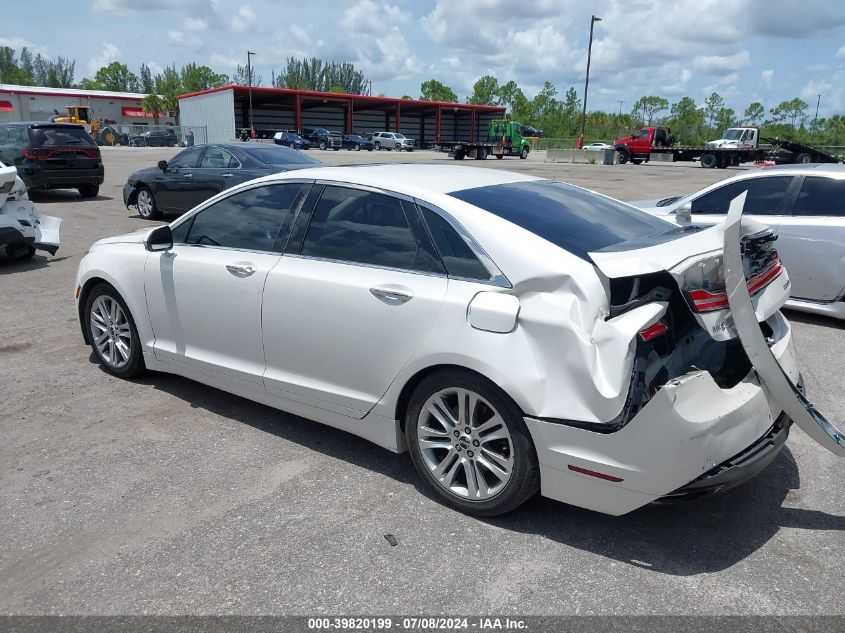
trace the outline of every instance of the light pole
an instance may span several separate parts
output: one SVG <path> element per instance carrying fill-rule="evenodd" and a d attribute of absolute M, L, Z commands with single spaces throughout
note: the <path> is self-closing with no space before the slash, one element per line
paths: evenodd
<path fill-rule="evenodd" d="M 818 112 L 819 110 L 820 100 L 822 95 L 818 95 L 817 105 L 813 122 L 813 133 L 816 133 L 817 129 Z"/>
<path fill-rule="evenodd" d="M 248 75 L 249 97 L 249 113 L 250 135 L 254 134 L 253 115 L 252 88 L 252 86 L 251 56 L 256 55 L 257 54 L 248 50 Z"/>
<path fill-rule="evenodd" d="M 591 19 L 589 40 L 588 49 L 588 55 L 586 72 L 584 98 L 583 99 L 583 110 L 582 114 L 580 132 L 577 143 L 577 148 L 580 149 L 583 145 L 583 140 L 585 129 L 587 105 L 587 97 L 589 81 L 589 77 L 591 57 L 591 51 L 593 36 L 594 23 L 602 19 L 593 15 L 592 14 Z"/>

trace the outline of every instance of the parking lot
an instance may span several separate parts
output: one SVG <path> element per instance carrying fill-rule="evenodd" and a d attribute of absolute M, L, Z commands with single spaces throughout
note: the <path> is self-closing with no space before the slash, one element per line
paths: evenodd
<path fill-rule="evenodd" d="M 397 456 L 363 440 L 172 375 L 148 374 L 132 382 L 114 379 L 99 368 L 81 337 L 72 296 L 74 275 L 81 256 L 95 239 L 150 226 L 122 204 L 121 189 L 129 173 L 175 155 L 178 149 L 103 148 L 106 179 L 96 200 L 81 200 L 75 191 L 48 192 L 34 198 L 41 213 L 62 217 L 62 245 L 56 257 L 37 256 L 23 265 L 0 261 L 0 383 L 2 387 L 0 471 L 0 612 L 18 614 L 477 614 L 835 614 L 841 610 L 845 521 L 845 482 L 840 461 L 794 427 L 786 449 L 760 477 L 726 495 L 675 506 L 650 506 L 623 517 L 607 516 L 537 498 L 510 515 L 489 520 L 466 516 L 438 504 L 419 481 L 407 455 Z M 626 200 L 685 193 L 738 172 L 680 164 L 616 166 L 545 164 L 542 151 L 520 159 L 457 162 L 435 152 L 341 152 L 311 151 L 311 156 L 333 164 L 376 162 L 452 162 L 456 166 L 510 169 L 564 180 Z M 831 320 L 791 312 L 809 397 L 840 429 L 845 418 L 845 328 Z M 393 534 L 399 544 L 390 546 L 384 534 Z"/>

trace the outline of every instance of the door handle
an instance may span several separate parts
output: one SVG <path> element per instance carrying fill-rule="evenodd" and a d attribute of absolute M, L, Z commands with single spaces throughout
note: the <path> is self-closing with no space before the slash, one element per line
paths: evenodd
<path fill-rule="evenodd" d="M 221 177 L 228 178 L 233 177 L 233 174 L 231 173 L 225 173 L 221 175 L 223 176 Z"/>
<path fill-rule="evenodd" d="M 185 178 L 192 178 L 193 176 L 193 174 L 191 173 L 187 173 L 182 176 Z"/>
<path fill-rule="evenodd" d="M 249 265 L 245 265 L 234 264 L 230 265 L 225 265 L 228 272 L 237 277 L 247 277 L 251 275 L 256 272 L 255 266 Z"/>
<path fill-rule="evenodd" d="M 402 289 L 394 287 L 375 287 L 370 289 L 371 294 L 388 305 L 400 305 L 406 303 L 414 297 L 413 292 L 408 289 Z"/>

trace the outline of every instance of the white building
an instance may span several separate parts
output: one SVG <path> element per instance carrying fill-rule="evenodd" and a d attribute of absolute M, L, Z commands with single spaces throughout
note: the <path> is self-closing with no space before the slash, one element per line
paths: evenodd
<path fill-rule="evenodd" d="M 119 126 L 138 125 L 149 125 L 153 123 L 152 115 L 144 112 L 141 104 L 146 94 L 103 91 L 85 90 L 70 88 L 56 88 L 0 84 L 0 122 L 11 121 L 39 121 L 48 120 L 58 112 L 61 116 L 66 116 L 66 105 L 90 105 L 93 119 L 104 119 L 108 122 Z M 174 118 L 163 116 L 159 118 L 159 124 L 174 123 Z"/>

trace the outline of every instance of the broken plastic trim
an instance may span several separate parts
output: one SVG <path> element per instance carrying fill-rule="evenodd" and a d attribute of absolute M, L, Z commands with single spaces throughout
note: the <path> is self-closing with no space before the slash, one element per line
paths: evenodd
<path fill-rule="evenodd" d="M 725 223 L 724 240 L 724 255 L 726 290 L 733 320 L 740 341 L 757 373 L 771 394 L 790 418 L 813 439 L 838 456 L 845 456 L 845 436 L 835 427 L 806 399 L 798 388 L 785 373 L 767 345 L 759 326 L 744 273 L 741 250 L 741 220 L 747 191 L 732 200 Z"/>

